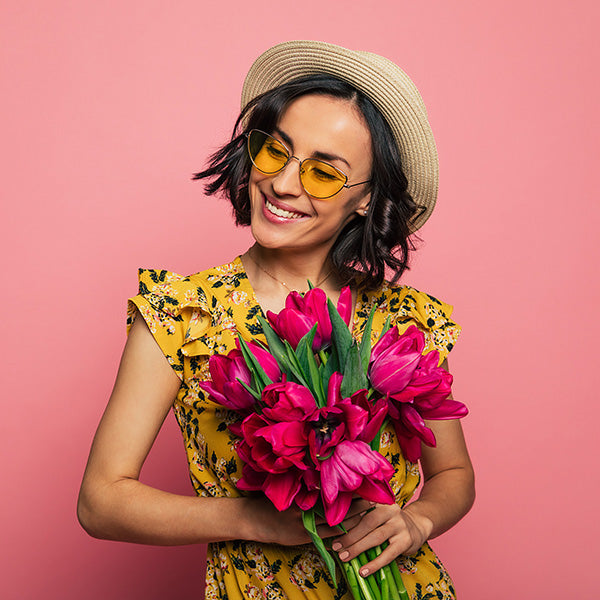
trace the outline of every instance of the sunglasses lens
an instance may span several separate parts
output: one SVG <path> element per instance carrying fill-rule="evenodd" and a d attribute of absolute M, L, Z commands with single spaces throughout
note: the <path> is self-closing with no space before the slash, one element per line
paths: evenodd
<path fill-rule="evenodd" d="M 347 177 L 330 164 L 317 159 L 306 159 L 301 163 L 300 176 L 303 187 L 309 195 L 319 199 L 330 198 L 339 192 L 347 182 Z M 251 130 L 248 135 L 248 151 L 252 162 L 256 169 L 265 174 L 275 174 L 282 170 L 290 159 L 290 155 L 286 147 L 275 138 L 259 130 Z"/>
<path fill-rule="evenodd" d="M 286 148 L 274 138 L 258 130 L 252 130 L 248 136 L 248 149 L 250 157 L 255 167 L 264 174 L 272 174 L 277 172 L 284 168 L 289 159 L 289 154 Z"/>
<path fill-rule="evenodd" d="M 301 178 L 302 183 L 306 191 L 313 197 L 322 199 L 331 197 L 338 193 L 343 187 L 347 180 L 346 176 L 331 165 L 322 161 L 315 159 L 307 159 L 302 163 Z"/>

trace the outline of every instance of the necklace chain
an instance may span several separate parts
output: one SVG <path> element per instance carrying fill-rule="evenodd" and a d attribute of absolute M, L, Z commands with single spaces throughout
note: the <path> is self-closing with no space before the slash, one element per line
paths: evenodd
<path fill-rule="evenodd" d="M 289 291 L 292 291 L 290 287 L 283 281 L 282 281 L 275 276 L 263 267 L 254 259 L 249 250 L 247 255 L 250 259 L 257 267 L 274 280 L 283 286 Z M 325 277 L 318 282 L 314 287 L 318 287 L 326 281 L 332 274 L 333 270 L 330 270 Z"/>

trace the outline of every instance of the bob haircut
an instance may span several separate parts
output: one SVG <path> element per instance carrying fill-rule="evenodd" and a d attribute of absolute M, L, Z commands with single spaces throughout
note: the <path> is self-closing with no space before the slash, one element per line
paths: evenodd
<path fill-rule="evenodd" d="M 339 234 L 331 250 L 330 257 L 335 272 L 345 284 L 354 283 L 365 289 L 375 289 L 385 281 L 386 267 L 392 272 L 392 283 L 396 283 L 408 266 L 409 251 L 415 249 L 410 239 L 410 223 L 418 208 L 407 190 L 408 182 L 403 172 L 398 148 L 388 123 L 367 96 L 350 84 L 330 75 L 309 75 L 281 85 L 253 99 L 242 111 L 235 124 L 231 140 L 211 156 L 206 169 L 193 175 L 193 179 L 209 179 L 204 188 L 207 194 L 212 195 L 220 191 L 231 201 L 236 225 L 250 225 L 250 201 L 248 189 L 249 174 L 252 166 L 246 147 L 246 133 L 253 129 L 272 132 L 289 104 L 299 97 L 310 94 L 324 95 L 351 101 L 361 113 L 370 131 L 372 143 L 372 170 L 369 188 L 371 197 L 366 217 L 353 218 Z"/>

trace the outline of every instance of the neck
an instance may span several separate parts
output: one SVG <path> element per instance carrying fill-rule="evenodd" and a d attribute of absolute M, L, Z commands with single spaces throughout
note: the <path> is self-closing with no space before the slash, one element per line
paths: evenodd
<path fill-rule="evenodd" d="M 272 287 L 274 283 L 288 290 L 307 291 L 309 281 L 314 285 L 333 292 L 338 291 L 340 287 L 336 276 L 332 271 L 332 266 L 326 252 L 313 252 L 309 254 L 265 248 L 256 243 L 245 253 L 244 257 L 249 257 L 249 262 L 254 262 L 254 279 L 257 287 Z"/>

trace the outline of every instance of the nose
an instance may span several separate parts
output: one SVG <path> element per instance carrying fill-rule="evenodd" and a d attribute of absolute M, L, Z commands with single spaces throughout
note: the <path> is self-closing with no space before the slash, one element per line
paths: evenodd
<path fill-rule="evenodd" d="M 297 196 L 302 194 L 304 190 L 301 183 L 300 176 L 300 168 L 301 160 L 294 156 L 291 156 L 290 159 L 284 168 L 279 172 L 273 176 L 272 185 L 273 190 L 277 196 L 284 196 L 288 195 Z"/>

